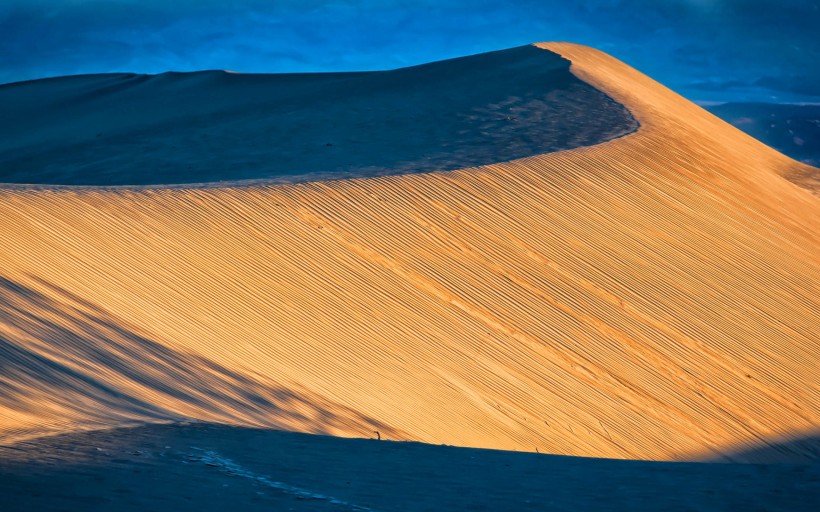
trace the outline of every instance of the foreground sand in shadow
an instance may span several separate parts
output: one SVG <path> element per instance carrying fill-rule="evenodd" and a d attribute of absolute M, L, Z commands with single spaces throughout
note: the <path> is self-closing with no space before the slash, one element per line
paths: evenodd
<path fill-rule="evenodd" d="M 168 425 L 52 437 L 0 450 L 0 507 L 5 511 L 95 510 L 99 511 L 168 510 L 421 511 L 466 510 L 511 511 L 633 511 L 646 510 L 689 511 L 693 510 L 812 511 L 820 491 L 820 465 L 774 465 L 666 463 L 577 458 L 373 440 L 358 440 L 207 425 L 176 426 Z"/>
<path fill-rule="evenodd" d="M 559 44 L 546 46 L 573 62 L 571 72 L 627 107 L 641 124 L 637 133 L 596 145 L 467 170 L 269 187 L 154 190 L 0 190 L 0 258 L 5 285 L 0 340 L 17 363 L 0 396 L 0 444 L 43 434 L 183 418 L 362 437 L 377 424 L 400 440 L 584 456 L 673 460 L 711 459 L 815 434 L 820 420 L 817 389 L 820 255 L 818 198 L 783 178 L 808 169 L 766 147 L 618 61 L 589 48 Z M 798 447 L 797 457 L 811 456 L 811 449 Z"/>

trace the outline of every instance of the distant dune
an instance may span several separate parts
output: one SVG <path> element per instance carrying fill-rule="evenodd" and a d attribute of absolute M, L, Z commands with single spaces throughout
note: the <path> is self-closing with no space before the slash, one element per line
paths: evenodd
<path fill-rule="evenodd" d="M 560 84 L 569 83 L 549 49 L 572 62 L 571 73 L 603 94 L 578 86 L 563 88 L 533 121 L 544 128 L 543 139 L 531 134 L 523 148 L 528 157 L 498 164 L 485 160 L 522 157 L 504 145 L 474 147 L 483 166 L 453 171 L 271 186 L 122 189 L 5 187 L 0 193 L 0 295 L 0 437 L 5 444 L 42 434 L 189 419 L 355 437 L 382 438 L 568 455 L 657 460 L 711 460 L 777 445 L 780 456 L 800 461 L 817 455 L 813 448 L 789 441 L 815 436 L 820 422 L 817 337 L 820 323 L 820 201 L 785 178 L 814 171 L 774 151 L 613 58 L 585 46 L 540 44 L 545 63 L 528 48 L 521 65 L 547 66 L 519 84 L 501 60 L 494 80 L 509 81 L 523 109 L 514 114 L 502 104 L 488 118 L 489 139 Z M 478 75 L 460 81 L 460 60 L 432 66 L 383 101 L 411 112 L 427 105 L 410 94 L 416 85 L 448 104 L 485 86 Z M 242 75 L 204 75 L 76 78 L 89 103 L 106 101 L 87 81 L 110 80 L 113 95 L 126 98 L 122 83 L 154 81 L 191 91 Z M 122 139 L 95 165 L 109 175 L 156 177 L 155 167 L 129 166 L 143 155 L 123 151 Z M 324 133 L 288 158 L 318 173 L 327 150 Z M 310 77 L 311 85 L 290 85 L 309 103 L 317 86 L 316 109 L 337 108 L 320 78 Z M 28 182 L 17 139 L 2 154 L 4 175 Z M 29 162 L 42 163 L 76 156 L 68 145 L 46 148 L 35 137 Z M 31 176 L 82 176 L 78 170 L 36 165 Z M 260 178 L 240 169 L 198 180 Z M 386 143 L 380 162 L 405 168 Z M 68 133 L 55 113 L 54 134 Z M 24 85 L 41 88 L 70 79 Z M 119 109 L 125 126 L 135 117 Z M 258 136 L 235 129 L 237 138 Z"/>

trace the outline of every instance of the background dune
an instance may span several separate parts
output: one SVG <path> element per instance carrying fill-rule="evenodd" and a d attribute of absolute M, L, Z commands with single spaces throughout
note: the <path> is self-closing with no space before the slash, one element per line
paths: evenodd
<path fill-rule="evenodd" d="M 812 170 L 757 142 L 627 66 L 596 50 L 568 44 L 538 45 L 572 60 L 572 73 L 625 105 L 642 126 L 635 134 L 597 145 L 459 171 L 265 187 L 125 190 L 3 190 L 0 194 L 2 285 L 0 340 L 8 366 L 0 395 L 0 431 L 6 444 L 35 434 L 188 418 L 352 436 L 372 436 L 375 429 L 387 438 L 561 454 L 640 459 L 718 458 L 739 448 L 752 449 L 813 434 L 819 423 L 817 348 L 820 204 L 815 196 L 783 178 Z M 790 455 L 812 455 L 798 442 Z"/>

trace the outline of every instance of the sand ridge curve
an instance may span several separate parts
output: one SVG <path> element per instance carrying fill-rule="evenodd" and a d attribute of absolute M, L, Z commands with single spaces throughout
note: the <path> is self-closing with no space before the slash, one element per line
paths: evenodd
<path fill-rule="evenodd" d="M 84 190 L 0 191 L 3 278 L 0 325 L 6 380 L 0 399 L 0 428 L 4 443 L 41 433 L 187 418 L 359 437 L 379 432 L 392 439 L 575 455 L 645 459 L 701 458 L 814 433 L 819 420 L 817 345 L 820 205 L 816 197 L 780 177 L 805 170 L 618 61 L 596 50 L 569 44 L 539 45 L 570 59 L 574 74 L 624 104 L 641 123 L 639 132 L 604 144 L 460 171 L 281 186 L 215 189 L 122 191 Z"/>

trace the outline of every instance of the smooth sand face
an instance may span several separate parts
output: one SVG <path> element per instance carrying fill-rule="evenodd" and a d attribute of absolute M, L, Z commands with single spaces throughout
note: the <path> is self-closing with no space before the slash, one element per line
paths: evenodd
<path fill-rule="evenodd" d="M 461 169 L 602 142 L 632 132 L 638 125 L 625 108 L 570 73 L 568 61 L 553 53 L 529 46 L 385 72 L 287 75 L 250 75 L 213 72 L 183 74 L 78 76 L 0 86 L 0 183 L 83 185 L 146 185 L 238 181 L 292 182 Z"/>
<path fill-rule="evenodd" d="M 376 429 L 386 438 L 563 454 L 646 459 L 707 458 L 813 433 L 819 422 L 817 349 L 820 202 L 780 176 L 806 170 L 614 59 L 590 48 L 554 43 L 545 47 L 573 61 L 572 72 L 626 106 L 642 125 L 636 133 L 604 144 L 461 171 L 285 186 L 182 190 L 7 190 L 0 193 L 2 284 L 0 307 L 4 390 L 0 397 L 0 429 L 5 443 L 36 434 L 186 418 L 369 438 Z"/>

